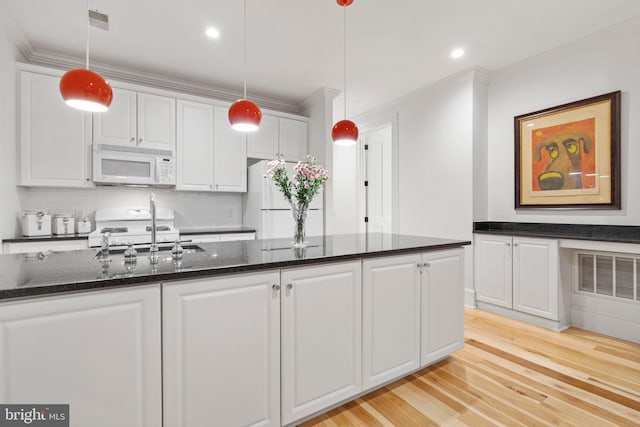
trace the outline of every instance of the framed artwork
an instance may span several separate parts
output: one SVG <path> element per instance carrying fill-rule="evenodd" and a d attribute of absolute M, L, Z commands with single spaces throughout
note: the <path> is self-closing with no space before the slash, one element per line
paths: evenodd
<path fill-rule="evenodd" d="M 515 209 L 550 208 L 593 209 L 621 209 L 620 174 L 620 91 L 598 96 L 514 117 L 515 141 Z"/>

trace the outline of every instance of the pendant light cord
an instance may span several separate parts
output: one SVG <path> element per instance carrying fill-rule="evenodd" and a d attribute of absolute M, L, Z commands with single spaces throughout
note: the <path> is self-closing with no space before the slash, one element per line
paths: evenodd
<path fill-rule="evenodd" d="M 89 69 L 89 52 L 90 42 L 89 43 L 90 36 L 90 27 L 89 6 L 89 0 L 86 0 L 86 9 L 87 17 L 86 15 L 87 21 L 86 20 L 87 25 L 87 29 L 86 46 L 86 69 Z"/>
<path fill-rule="evenodd" d="M 243 82 L 244 88 L 244 95 L 243 99 L 247 99 L 246 81 L 247 79 L 247 31 L 246 26 L 247 17 L 246 6 L 247 0 L 244 0 L 243 23 L 243 51 L 244 49 L 243 58 L 243 64 L 244 84 Z"/>
<path fill-rule="evenodd" d="M 346 15 L 347 5 L 343 6 L 344 10 L 343 17 L 343 21 L 344 29 L 343 27 L 344 49 L 344 118 L 347 119 L 347 106 L 346 108 L 347 102 L 346 98 L 347 90 L 347 37 L 346 33 L 347 31 L 347 22 Z"/>

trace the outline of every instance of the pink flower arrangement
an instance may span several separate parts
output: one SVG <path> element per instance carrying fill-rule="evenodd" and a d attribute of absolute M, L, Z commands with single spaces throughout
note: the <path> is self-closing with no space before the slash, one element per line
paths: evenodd
<path fill-rule="evenodd" d="M 306 210 L 313 198 L 319 191 L 322 186 L 328 179 L 328 172 L 323 166 L 315 165 L 316 159 L 308 154 L 305 162 L 299 161 L 293 168 L 294 174 L 291 180 L 288 176 L 284 160 L 275 160 L 268 162 L 268 168 L 266 177 L 270 178 L 283 194 L 286 200 L 294 207 Z"/>

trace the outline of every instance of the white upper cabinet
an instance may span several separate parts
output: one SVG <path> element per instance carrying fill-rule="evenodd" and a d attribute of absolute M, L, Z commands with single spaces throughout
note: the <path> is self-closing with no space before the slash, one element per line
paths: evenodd
<path fill-rule="evenodd" d="M 94 128 L 93 139 L 94 144 L 104 144 L 140 148 L 158 149 L 175 153 L 176 131 L 175 99 L 170 97 L 136 92 L 129 90 L 113 88 L 113 101 L 108 111 L 104 113 L 94 114 L 93 119 Z"/>
<path fill-rule="evenodd" d="M 177 105 L 177 160 L 178 164 L 176 189 L 186 191 L 246 192 L 247 186 L 247 173 L 246 140 L 243 134 L 233 130 L 228 123 L 226 108 L 204 103 L 178 100 Z"/>
<path fill-rule="evenodd" d="M 213 128 L 214 107 L 208 104 L 177 100 L 177 181 L 176 190 L 209 191 L 213 190 L 213 159 L 214 151 Z"/>
<path fill-rule="evenodd" d="M 60 76 L 37 74 L 21 70 L 20 79 L 19 117 L 20 163 L 21 168 L 20 185 L 31 186 L 76 187 L 92 187 L 91 176 L 91 115 L 65 105 L 59 91 Z"/>
<path fill-rule="evenodd" d="M 259 130 L 248 135 L 248 151 L 247 156 L 251 158 L 264 159 L 272 159 L 281 158 L 287 161 L 294 161 L 303 160 L 307 154 L 308 146 L 308 123 L 303 121 L 266 115 L 263 115 Z"/>
<path fill-rule="evenodd" d="M 247 159 L 246 140 L 245 135 L 232 129 L 228 121 L 228 109 L 225 107 L 214 106 L 214 154 L 213 158 L 214 182 L 214 191 L 241 192 L 247 192 Z"/>

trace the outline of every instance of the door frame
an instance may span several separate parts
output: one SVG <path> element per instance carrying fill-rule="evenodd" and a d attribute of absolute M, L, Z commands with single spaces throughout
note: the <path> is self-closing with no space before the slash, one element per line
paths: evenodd
<path fill-rule="evenodd" d="M 364 214 L 366 210 L 366 194 L 364 184 L 366 178 L 365 173 L 365 152 L 364 148 L 366 141 L 366 133 L 378 130 L 391 124 L 391 166 L 392 216 L 391 227 L 392 233 L 398 233 L 399 202 L 398 197 L 398 112 L 392 112 L 369 117 L 359 123 L 359 128 L 360 132 L 358 144 L 359 150 L 357 169 L 357 176 L 359 181 L 357 187 L 358 198 L 359 202 L 358 207 L 358 214 L 359 232 L 366 233 L 366 225 L 364 221 Z"/>

